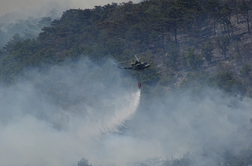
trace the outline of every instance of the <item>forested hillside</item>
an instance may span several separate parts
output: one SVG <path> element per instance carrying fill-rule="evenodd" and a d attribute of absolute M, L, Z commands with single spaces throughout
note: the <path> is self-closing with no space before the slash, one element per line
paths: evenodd
<path fill-rule="evenodd" d="M 51 22 L 49 26 L 45 25 L 37 38 L 21 37 L 17 34 L 0 50 L 1 55 L 0 74 L 1 81 L 7 83 L 13 82 L 16 78 L 24 69 L 28 69 L 32 67 L 37 67 L 43 70 L 48 65 L 61 63 L 66 59 L 70 59 L 75 60 L 86 55 L 93 61 L 98 64 L 102 64 L 103 57 L 111 57 L 118 61 L 130 61 L 134 60 L 134 55 L 138 55 L 143 61 L 146 61 L 152 65 L 151 70 L 140 73 L 141 80 L 145 85 L 158 92 L 170 89 L 187 87 L 189 85 L 197 89 L 204 85 L 208 85 L 220 87 L 230 92 L 240 92 L 244 95 L 251 96 L 251 60 L 250 56 L 252 43 L 250 29 L 251 8 L 252 4 L 251 0 L 146 0 L 138 4 L 134 4 L 130 1 L 126 3 L 117 4 L 117 3 L 108 4 L 104 6 L 96 6 L 92 9 L 71 9 L 64 12 L 60 19 L 51 20 L 50 18 L 43 18 L 39 23 Z"/>
<path fill-rule="evenodd" d="M 252 93 L 252 34 L 250 25 L 252 20 L 252 0 L 145 0 L 136 4 L 130 1 L 126 3 L 114 3 L 87 9 L 68 9 L 57 19 L 50 17 L 17 22 L 8 26 L 8 30 L 0 29 L 0 46 L 0 88 L 1 108 L 0 113 L 1 137 L 0 141 L 3 145 L 3 159 L 10 161 L 17 155 L 16 162 L 28 165 L 22 156 L 29 156 L 27 160 L 37 160 L 43 165 L 49 158 L 48 163 L 63 163 L 74 160 L 81 155 L 85 155 L 98 165 L 117 165 L 108 160 L 123 160 L 127 166 L 185 166 L 212 165 L 223 166 L 232 165 L 237 166 L 252 165 L 251 137 L 252 133 L 251 101 Z M 144 62 L 148 62 L 151 66 L 147 71 L 119 70 L 113 62 L 127 67 L 135 58 L 135 54 Z M 87 159 L 83 158 L 78 162 L 78 166 L 91 166 Z M 18 32 L 7 41 L 11 30 Z M 137 81 L 142 83 L 141 91 L 137 91 Z M 16 154 L 18 144 L 22 145 Z"/>

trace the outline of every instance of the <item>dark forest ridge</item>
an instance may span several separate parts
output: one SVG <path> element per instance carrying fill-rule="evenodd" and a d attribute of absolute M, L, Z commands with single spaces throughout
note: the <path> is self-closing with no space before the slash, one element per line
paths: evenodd
<path fill-rule="evenodd" d="M 250 56 L 252 46 L 250 28 L 251 10 L 252 0 L 147 0 L 140 3 L 135 4 L 131 1 L 119 4 L 114 3 L 103 6 L 96 6 L 92 9 L 71 9 L 64 12 L 60 19 L 52 20 L 49 18 L 42 18 L 40 22 L 43 25 L 49 21 L 50 25 L 44 27 L 38 37 L 30 40 L 29 36 L 21 37 L 17 34 L 9 41 L 1 51 L 1 70 L 0 77 L 2 82 L 9 83 L 13 82 L 22 70 L 32 67 L 39 67 L 42 71 L 47 65 L 58 64 L 62 63 L 66 58 L 75 60 L 83 56 L 87 56 L 96 63 L 101 64 L 104 57 L 111 56 L 119 61 L 133 60 L 135 54 L 147 61 L 153 66 L 151 70 L 142 74 L 142 82 L 152 88 L 163 89 L 166 87 L 175 88 L 180 88 L 184 86 L 200 87 L 205 84 L 222 87 L 227 91 L 238 92 L 251 97 L 251 61 Z"/>
<path fill-rule="evenodd" d="M 252 16 L 252 0 L 146 0 L 136 4 L 130 1 L 126 3 L 114 3 L 103 6 L 96 6 L 92 9 L 70 9 L 64 12 L 60 18 L 45 17 L 38 20 L 23 20 L 9 26 L 14 29 L 26 29 L 22 34 L 16 34 L 6 43 L 0 37 L 0 45 L 5 45 L 0 50 L 0 98 L 1 112 L 0 121 L 3 135 L 3 159 L 9 155 L 12 162 L 14 153 L 17 164 L 24 162 L 15 152 L 20 153 L 29 159 L 42 161 L 49 158 L 57 164 L 65 162 L 70 158 L 76 159 L 79 152 L 92 160 L 98 159 L 97 165 L 115 165 L 111 160 L 135 161 L 143 157 L 148 158 L 146 162 L 124 164 L 135 166 L 190 166 L 205 165 L 228 166 L 252 166 L 251 138 L 252 134 L 251 102 L 252 92 L 252 39 L 250 27 Z M 126 67 L 136 60 L 134 55 L 150 65 L 148 69 L 140 71 L 119 69 L 114 64 L 127 61 L 126 65 L 122 64 L 121 68 Z M 91 166 L 86 158 L 82 158 L 77 165 L 82 166 Z M 141 92 L 137 87 L 137 79 L 141 79 Z M 0 36 L 7 36 L 5 31 L 0 30 Z M 23 153 L 22 147 L 26 148 L 27 153 Z M 158 158 L 160 154 L 167 159 Z M 41 154 L 48 156 L 41 159 Z M 22 165 L 33 165 L 27 162 Z M 102 140 L 96 145 L 96 140 Z M 149 158 L 150 154 L 155 158 Z"/>

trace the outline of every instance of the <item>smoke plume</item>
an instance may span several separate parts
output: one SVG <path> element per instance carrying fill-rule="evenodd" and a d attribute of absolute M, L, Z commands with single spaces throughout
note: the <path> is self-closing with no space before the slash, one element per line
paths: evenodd
<path fill-rule="evenodd" d="M 70 62 L 60 66 L 54 66 L 49 70 L 42 74 L 35 71 L 30 71 L 26 73 L 26 77 L 29 81 L 20 79 L 20 82 L 13 86 L 0 88 L 1 99 L 0 118 L 0 150 L 0 165 L 7 165 L 73 165 L 81 158 L 85 156 L 92 162 L 100 164 L 108 160 L 105 156 L 109 147 L 107 147 L 108 136 L 118 133 L 126 120 L 128 120 L 134 115 L 140 100 L 140 92 L 137 87 L 133 88 L 123 81 L 117 68 L 114 67 L 111 61 L 107 62 L 102 66 L 97 66 L 86 59 L 76 63 Z M 113 141 L 112 146 L 117 147 Z M 104 150 L 104 157 L 101 156 Z"/>

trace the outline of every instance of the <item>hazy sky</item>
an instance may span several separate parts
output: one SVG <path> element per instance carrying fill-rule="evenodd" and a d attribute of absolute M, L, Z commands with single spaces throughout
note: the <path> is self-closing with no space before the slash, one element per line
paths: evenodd
<path fill-rule="evenodd" d="M 30 10 L 33 11 L 37 11 L 35 10 L 41 9 L 41 7 L 45 8 L 45 10 L 52 10 L 48 8 L 50 8 L 55 6 L 56 7 L 76 8 L 82 8 L 80 9 L 88 8 L 92 8 L 97 5 L 103 5 L 114 2 L 119 3 L 124 2 L 128 2 L 128 0 L 17 0 L 3 0 L 2 2 L 1 0 L 0 11 L 0 16 L 1 16 L 7 13 L 14 12 L 18 12 L 22 11 L 26 12 Z M 141 1 L 139 0 L 132 0 L 134 3 L 139 2 Z"/>

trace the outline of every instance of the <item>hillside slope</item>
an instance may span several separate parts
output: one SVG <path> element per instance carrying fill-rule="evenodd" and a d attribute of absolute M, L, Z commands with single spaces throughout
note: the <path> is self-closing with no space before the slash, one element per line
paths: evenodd
<path fill-rule="evenodd" d="M 230 92 L 241 93 L 244 95 L 251 96 L 251 60 L 250 56 L 252 43 L 250 29 L 251 1 L 237 0 L 238 1 L 228 0 L 224 1 L 214 0 L 209 0 L 203 1 L 193 0 L 189 2 L 185 0 L 149 0 L 136 4 L 131 2 L 118 4 L 114 3 L 103 6 L 96 6 L 92 9 L 71 9 L 64 12 L 60 19 L 53 20 L 50 26 L 44 27 L 39 35 L 36 39 L 26 39 L 15 36 L 5 46 L 1 51 L 2 59 L 0 63 L 1 72 L 0 77 L 2 81 L 8 84 L 14 81 L 23 71 L 33 67 L 38 67 L 42 71 L 52 64 L 60 64 L 66 59 L 76 60 L 81 57 L 87 56 L 94 62 L 101 65 L 104 57 L 110 57 L 119 61 L 130 61 L 134 60 L 134 55 L 138 55 L 143 61 L 146 61 L 152 65 L 151 70 L 140 73 L 132 73 L 137 79 L 141 79 L 148 89 L 164 91 L 171 89 L 191 86 L 195 88 L 199 88 L 203 85 L 210 85 L 220 87 Z"/>

